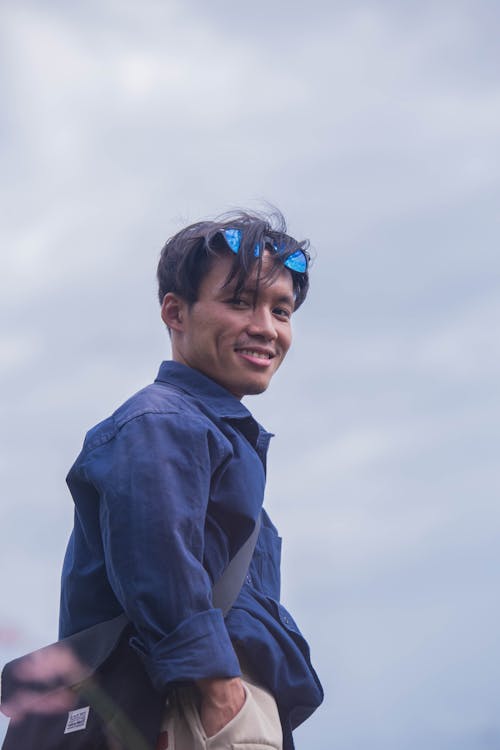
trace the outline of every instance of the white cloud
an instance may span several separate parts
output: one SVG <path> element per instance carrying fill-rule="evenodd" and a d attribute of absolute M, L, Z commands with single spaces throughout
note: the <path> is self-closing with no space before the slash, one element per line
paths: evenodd
<path fill-rule="evenodd" d="M 0 335 L 0 369 L 4 371 L 11 369 L 17 369 L 22 366 L 27 367 L 31 361 L 33 361 L 39 353 L 36 340 L 33 336 L 7 335 Z"/>
<path fill-rule="evenodd" d="M 497 343 L 500 324 L 500 302 L 496 296 L 474 301 L 472 305 L 457 311 L 456 315 L 441 324 L 426 337 L 417 342 L 415 355 L 417 363 L 424 371 L 433 372 L 441 376 L 445 376 L 451 381 L 459 379 L 478 382 L 485 380 L 492 382 L 497 380 L 500 367 L 500 354 Z"/>

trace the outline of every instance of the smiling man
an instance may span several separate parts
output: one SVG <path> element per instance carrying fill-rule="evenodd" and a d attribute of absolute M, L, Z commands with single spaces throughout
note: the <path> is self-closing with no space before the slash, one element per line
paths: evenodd
<path fill-rule="evenodd" d="M 66 554 L 63 571 L 60 626 L 62 637 L 125 612 L 135 627 L 134 643 L 154 684 L 171 695 L 158 748 L 193 750 L 232 748 L 293 748 L 292 730 L 312 713 L 322 700 L 322 688 L 309 660 L 309 649 L 293 619 L 280 602 L 280 537 L 263 507 L 266 455 L 270 437 L 241 402 L 242 396 L 264 392 L 292 344 L 291 317 L 306 297 L 309 283 L 307 243 L 288 237 L 282 217 L 237 213 L 218 221 L 194 223 L 170 239 L 162 250 L 158 271 L 161 314 L 171 337 L 172 361 L 162 363 L 156 381 L 129 399 L 113 415 L 88 432 L 82 451 L 67 477 L 75 504 L 75 525 Z M 255 536 L 256 543 L 244 583 L 226 615 L 214 603 L 214 586 L 242 547 Z"/>
<path fill-rule="evenodd" d="M 226 255 L 218 258 L 200 284 L 196 301 L 190 304 L 177 294 L 169 292 L 163 297 L 162 316 L 172 334 L 172 355 L 175 360 L 204 373 L 239 399 L 246 395 L 260 393 L 266 389 L 273 375 L 283 360 L 291 344 L 291 318 L 295 303 L 292 276 L 288 269 L 274 267 L 272 254 L 265 249 L 260 265 L 255 268 L 236 293 L 234 280 L 228 284 L 234 265 L 234 258 Z M 259 270 L 263 282 L 259 283 Z"/>

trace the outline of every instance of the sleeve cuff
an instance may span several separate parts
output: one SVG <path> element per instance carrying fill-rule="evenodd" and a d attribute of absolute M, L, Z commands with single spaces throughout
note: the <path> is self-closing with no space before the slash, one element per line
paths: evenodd
<path fill-rule="evenodd" d="M 170 683 L 182 681 L 192 681 L 205 678 L 224 677 L 230 678 L 240 676 L 241 672 L 238 660 L 224 622 L 221 610 L 211 609 L 197 614 L 184 621 L 169 635 L 154 643 L 145 642 L 136 636 L 131 639 L 131 646 L 141 654 L 146 669 L 155 687 L 162 690 Z"/>

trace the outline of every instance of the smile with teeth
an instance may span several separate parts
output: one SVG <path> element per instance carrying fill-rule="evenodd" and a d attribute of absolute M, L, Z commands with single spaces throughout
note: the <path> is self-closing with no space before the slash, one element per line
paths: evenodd
<path fill-rule="evenodd" d="M 237 350 L 240 354 L 259 359 L 268 360 L 272 358 L 273 356 L 271 353 L 258 351 L 251 349 L 239 349 Z"/>

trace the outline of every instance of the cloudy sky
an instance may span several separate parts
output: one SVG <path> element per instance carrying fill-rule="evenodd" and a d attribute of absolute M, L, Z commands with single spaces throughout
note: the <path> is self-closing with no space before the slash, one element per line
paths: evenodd
<path fill-rule="evenodd" d="M 296 734 L 299 750 L 492 750 L 500 746 L 498 427 L 500 288 L 499 232 L 500 164 L 500 5 L 486 0 L 391 0 L 228 3 L 172 0 L 91 0 L 85 3 L 3 0 L 0 7 L 1 169 L 0 285 L 1 471 L 0 540 L 0 661 L 52 641 L 56 633 L 59 571 L 73 514 L 64 479 L 88 428 L 155 376 L 159 362 L 170 354 L 158 314 L 154 274 L 159 251 L 166 238 L 187 223 L 238 206 L 258 208 L 268 201 L 286 213 L 292 234 L 311 239 L 315 255 L 310 298 L 295 318 L 295 347 L 267 394 L 246 403 L 274 433 L 266 505 L 285 538 L 283 597 L 311 642 L 314 662 L 326 688 L 325 706 Z"/>

